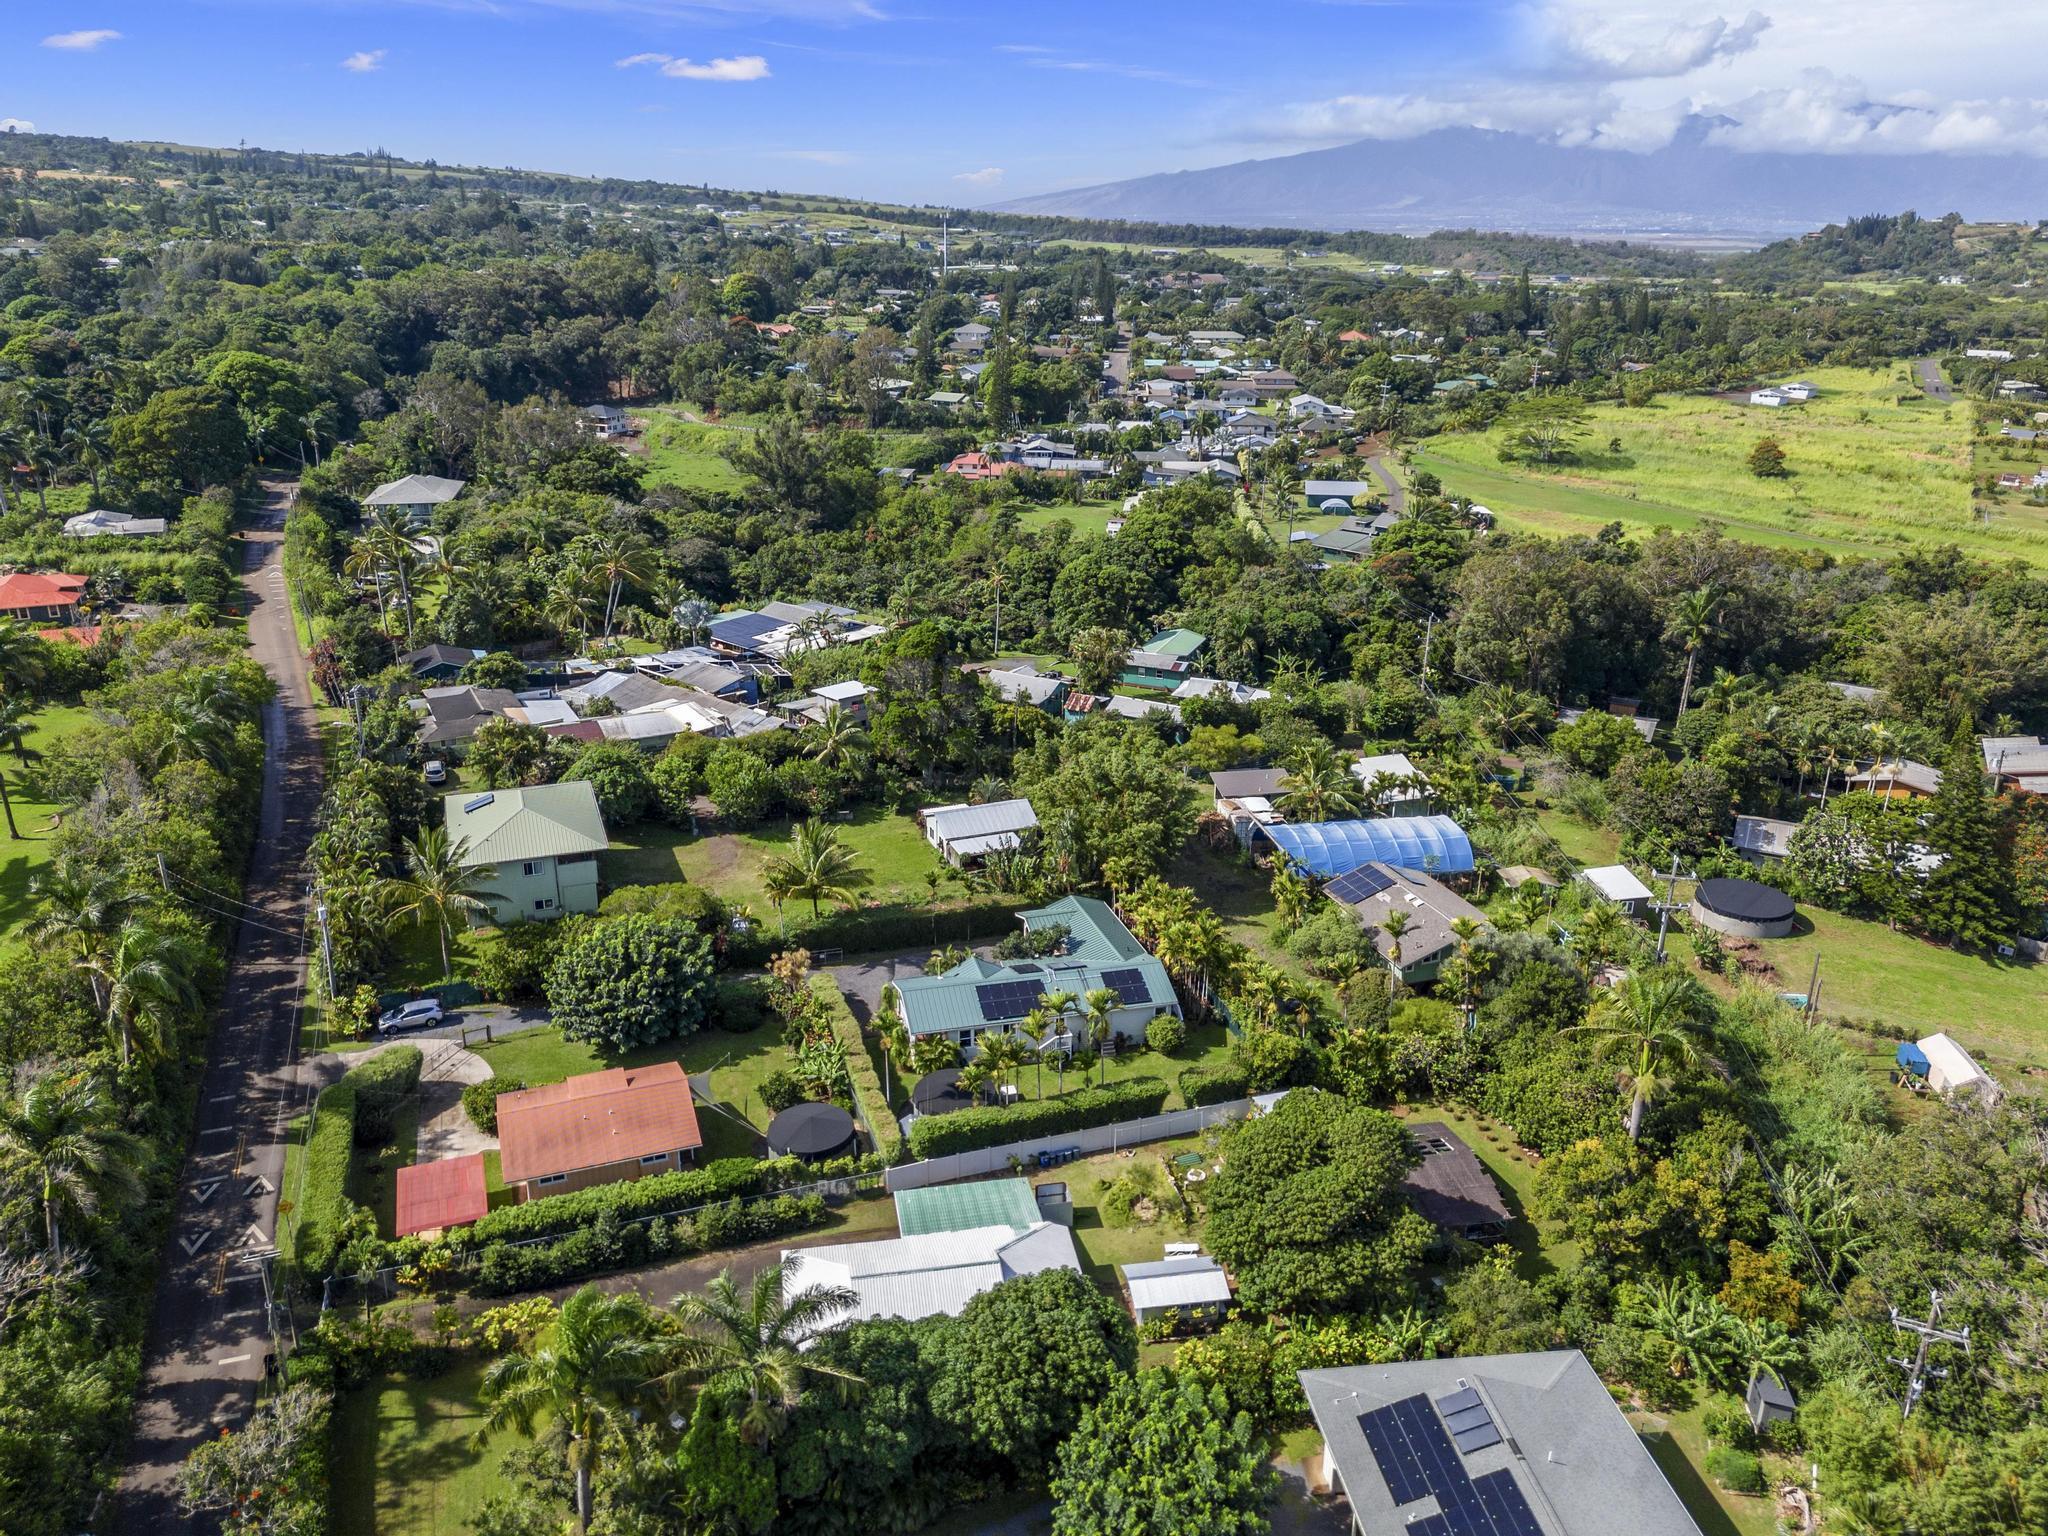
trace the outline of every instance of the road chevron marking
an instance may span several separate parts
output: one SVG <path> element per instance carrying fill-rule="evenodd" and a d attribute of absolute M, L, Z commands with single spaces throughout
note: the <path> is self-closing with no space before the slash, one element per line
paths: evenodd
<path fill-rule="evenodd" d="M 180 1236 L 178 1240 L 188 1258 L 196 1255 L 212 1235 L 211 1229 L 207 1228 L 186 1236 Z"/>

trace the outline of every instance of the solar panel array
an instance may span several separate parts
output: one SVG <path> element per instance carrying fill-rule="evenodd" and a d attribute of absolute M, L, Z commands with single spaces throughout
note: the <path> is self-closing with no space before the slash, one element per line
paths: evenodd
<path fill-rule="evenodd" d="M 1363 901 L 1388 889 L 1396 883 L 1392 877 L 1382 870 L 1369 865 L 1364 865 L 1333 879 L 1324 888 L 1324 893 L 1330 898 L 1349 905 Z"/>
<path fill-rule="evenodd" d="M 1038 982 L 996 982 L 977 986 L 976 993 L 984 1022 L 1002 1022 L 1023 1018 L 1036 1007 L 1042 988 Z"/>
<path fill-rule="evenodd" d="M 1476 1412 L 1493 1438 L 1470 1446 L 1475 1450 L 1499 1442 L 1500 1436 L 1476 1391 L 1468 1388 L 1447 1398 L 1438 1406 L 1446 1416 L 1441 1420 L 1425 1395 L 1417 1394 L 1360 1416 L 1360 1427 L 1397 1508 L 1434 1495 L 1439 1512 L 1407 1523 L 1403 1536 L 1544 1536 L 1532 1510 L 1509 1470 L 1497 1470 L 1474 1480 L 1466 1470 L 1446 1426 L 1455 1415 L 1469 1436 L 1478 1425 L 1470 1416 Z"/>
<path fill-rule="evenodd" d="M 1499 1443 L 1502 1437 L 1476 1389 L 1467 1387 L 1437 1401 L 1437 1409 L 1459 1453 L 1463 1456 Z"/>
<path fill-rule="evenodd" d="M 1103 971 L 1101 979 L 1103 985 L 1114 990 L 1118 995 L 1120 1003 L 1124 1005 L 1143 1004 L 1151 1001 L 1148 986 L 1143 971 L 1136 968 Z"/>

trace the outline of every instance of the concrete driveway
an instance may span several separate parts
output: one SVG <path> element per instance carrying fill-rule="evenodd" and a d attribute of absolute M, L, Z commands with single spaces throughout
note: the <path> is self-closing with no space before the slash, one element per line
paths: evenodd
<path fill-rule="evenodd" d="M 427 1029 L 406 1032 L 389 1039 L 418 1043 L 437 1040 L 461 1041 L 474 1045 L 543 1027 L 551 1023 L 551 1013 L 543 1006 L 518 1007 L 496 1004 L 473 1004 L 447 1013 L 442 1023 Z"/>
<path fill-rule="evenodd" d="M 834 978 L 835 982 L 847 997 L 852 1011 L 864 1027 L 871 1023 L 878 1011 L 881 992 L 885 985 L 924 974 L 924 966 L 932 951 L 928 947 L 917 951 L 869 958 L 858 962 L 820 967 Z"/>

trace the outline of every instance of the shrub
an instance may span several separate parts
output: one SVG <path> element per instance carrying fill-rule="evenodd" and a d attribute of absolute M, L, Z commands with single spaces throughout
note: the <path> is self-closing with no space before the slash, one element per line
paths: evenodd
<path fill-rule="evenodd" d="M 1126 1081 L 1077 1090 L 1057 1099 L 1022 1103 L 1016 1106 L 969 1109 L 941 1117 L 924 1117 L 912 1122 L 910 1148 L 917 1157 L 926 1159 L 1012 1142 L 1026 1141 L 1159 1113 L 1167 1095 L 1167 1084 L 1154 1077 L 1135 1077 Z"/>
<path fill-rule="evenodd" d="M 1704 1459 L 1705 1470 L 1725 1488 L 1742 1493 L 1759 1494 L 1764 1491 L 1764 1478 L 1760 1462 L 1756 1456 L 1729 1446 L 1722 1446 L 1709 1450 Z"/>
<path fill-rule="evenodd" d="M 1722 1393 L 1711 1397 L 1702 1408 L 1701 1427 L 1711 1444 L 1746 1450 L 1754 1445 L 1754 1436 L 1744 1401 L 1732 1394 Z"/>
<path fill-rule="evenodd" d="M 605 1271 L 670 1261 L 713 1250 L 761 1241 L 820 1227 L 828 1212 L 822 1197 L 783 1195 L 747 1202 L 734 1199 L 701 1211 L 693 1218 L 625 1224 L 611 1211 L 556 1242 L 519 1246 L 497 1241 L 483 1251 L 474 1288 L 479 1295 L 496 1295 L 563 1284 Z"/>
<path fill-rule="evenodd" d="M 879 1154 L 892 1163 L 899 1158 L 902 1145 L 901 1130 L 862 1037 L 860 1026 L 842 993 L 829 975 L 814 975 L 809 981 L 820 1015 L 829 1022 L 834 1038 L 842 1049 L 853 1091 Z"/>
<path fill-rule="evenodd" d="M 728 744 L 715 749 L 705 766 L 708 792 L 720 816 L 733 823 L 743 825 L 759 820 L 771 807 L 776 797 L 774 774 L 759 754 L 736 744 Z"/>
<path fill-rule="evenodd" d="M 744 978 L 720 982 L 717 998 L 718 1011 L 716 1027 L 731 1033 L 751 1033 L 767 1021 L 771 1013 L 768 983 L 758 978 Z"/>
<path fill-rule="evenodd" d="M 1275 1029 L 1255 1028 L 1243 1032 L 1233 1049 L 1237 1065 L 1242 1069 L 1254 1092 L 1267 1092 L 1286 1087 L 1303 1085 L 1313 1080 L 1318 1069 L 1318 1058 L 1314 1046 L 1296 1035 Z"/>
<path fill-rule="evenodd" d="M 575 929 L 560 922 L 526 922 L 509 924 L 498 930 L 498 942 L 482 945 L 470 969 L 471 979 L 490 999 L 501 1002 L 536 1000 L 542 996 L 546 973 L 562 945 Z"/>
<path fill-rule="evenodd" d="M 803 1084 L 787 1069 L 776 1069 L 763 1080 L 758 1090 L 760 1098 L 770 1112 L 778 1114 L 805 1098 Z"/>
<path fill-rule="evenodd" d="M 695 797 L 702 787 L 702 775 L 696 760 L 669 750 L 656 758 L 648 769 L 656 806 L 662 818 L 671 825 L 687 827 L 691 822 Z"/>
<path fill-rule="evenodd" d="M 1176 1015 L 1162 1014 L 1151 1020 L 1147 1026 L 1147 1045 L 1164 1054 L 1174 1054 L 1186 1045 L 1189 1030 L 1184 1019 Z"/>
<path fill-rule="evenodd" d="M 1222 1066 L 1207 1069 L 1191 1067 L 1179 1074 L 1178 1083 L 1184 1102 L 1191 1107 L 1229 1102 L 1249 1097 L 1249 1081 L 1243 1069 L 1236 1066 Z"/>
<path fill-rule="evenodd" d="M 896 950 L 922 950 L 933 945 L 935 927 L 941 944 L 961 943 L 1008 933 L 1016 926 L 1016 914 L 1028 903 L 1018 900 L 993 900 L 936 914 L 908 907 L 833 912 L 816 919 L 789 914 L 787 935 L 779 935 L 772 927 L 756 924 L 751 935 L 732 935 L 725 948 L 726 963 L 735 966 L 764 965 L 772 952 L 800 948 L 816 950 L 838 948 L 849 954 Z"/>
<path fill-rule="evenodd" d="M 356 1083 L 348 1075 L 322 1092 L 316 1103 L 312 1128 L 304 1147 L 298 1187 L 282 1192 L 295 1202 L 294 1250 L 301 1268 L 310 1279 L 331 1274 L 336 1253 L 355 1207 L 344 1192 L 356 1136 Z"/>
<path fill-rule="evenodd" d="M 693 1034 L 709 1019 L 715 995 L 711 950 L 707 938 L 686 922 L 642 916 L 598 920 L 581 926 L 565 945 L 547 972 L 546 993 L 556 1021 L 566 1039 L 590 1041 L 613 1053 Z"/>
<path fill-rule="evenodd" d="M 656 805 L 656 791 L 646 755 L 633 745 L 614 742 L 594 742 L 582 749 L 564 776 L 564 780 L 581 780 L 591 782 L 607 826 L 630 826 L 646 820 Z"/>
<path fill-rule="evenodd" d="M 499 1095 L 522 1090 L 528 1085 L 516 1077 L 494 1075 L 481 1082 L 465 1085 L 461 1094 L 462 1105 L 469 1120 L 480 1130 L 494 1136 L 497 1132 L 497 1099 Z"/>
<path fill-rule="evenodd" d="M 367 1147 L 381 1146 L 390 1139 L 399 1107 L 417 1088 L 424 1055 L 417 1046 L 403 1045 L 385 1050 L 350 1071 L 345 1078 L 355 1086 L 354 1144 Z"/>
<path fill-rule="evenodd" d="M 495 1242 L 547 1237 L 594 1223 L 607 1212 L 621 1222 L 758 1193 L 765 1187 L 772 1167 L 745 1157 L 713 1161 L 705 1166 L 541 1198 L 491 1211 L 476 1222 L 441 1239 L 441 1246 L 469 1252 Z"/>

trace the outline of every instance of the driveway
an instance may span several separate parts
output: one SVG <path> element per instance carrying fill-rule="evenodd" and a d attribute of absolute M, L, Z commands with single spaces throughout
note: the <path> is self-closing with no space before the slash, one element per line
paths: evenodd
<path fill-rule="evenodd" d="M 860 962 L 820 967 L 834 978 L 835 982 L 847 997 L 852 1011 L 864 1027 L 870 1024 L 878 1012 L 881 990 L 888 984 L 924 974 L 924 967 L 932 952 L 929 947 L 917 951 L 870 958 Z"/>
<path fill-rule="evenodd" d="M 1952 403 L 1954 399 L 1953 389 L 1941 376 L 1939 360 L 1931 357 L 1916 360 L 1913 365 L 1919 387 L 1931 399 L 1944 403 Z"/>
<path fill-rule="evenodd" d="M 551 1013 L 543 1006 L 516 1007 L 498 1004 L 474 1004 L 451 1011 L 438 1026 L 406 1033 L 391 1038 L 416 1043 L 440 1040 L 474 1045 L 544 1027 L 551 1023 Z"/>

